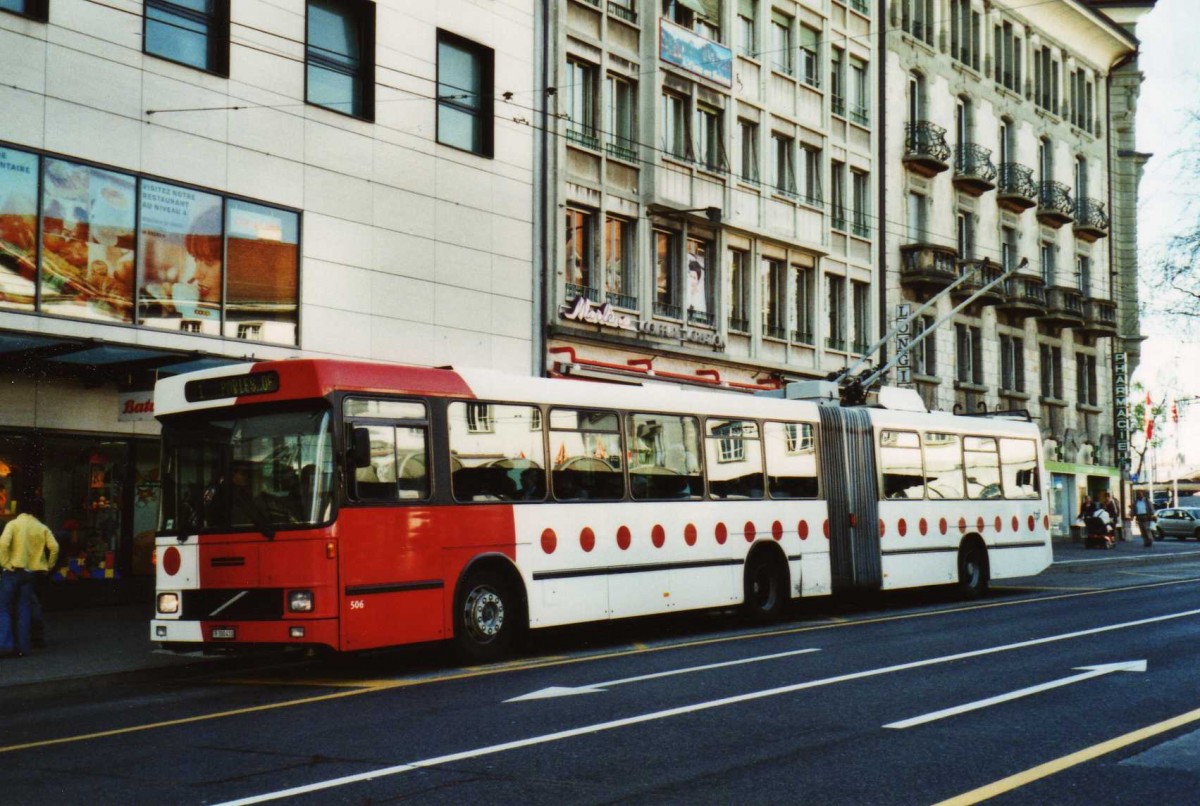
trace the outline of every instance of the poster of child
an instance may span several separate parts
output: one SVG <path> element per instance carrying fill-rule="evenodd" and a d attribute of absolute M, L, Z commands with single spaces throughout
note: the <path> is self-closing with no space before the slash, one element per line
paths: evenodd
<path fill-rule="evenodd" d="M 193 190 L 148 181 L 143 183 L 141 203 L 142 237 L 142 284 L 139 290 L 139 320 L 142 324 L 169 329 L 220 334 L 220 304 L 222 285 L 222 208 L 220 197 Z"/>

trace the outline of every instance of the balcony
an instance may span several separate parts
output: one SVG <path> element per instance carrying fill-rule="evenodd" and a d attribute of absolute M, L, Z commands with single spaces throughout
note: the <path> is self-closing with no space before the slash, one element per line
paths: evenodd
<path fill-rule="evenodd" d="M 1038 188 L 1033 179 L 1032 169 L 1018 163 L 1007 162 L 1000 164 L 997 201 L 999 206 L 1012 212 L 1019 213 L 1036 205 L 1038 200 Z"/>
<path fill-rule="evenodd" d="M 1081 198 L 1076 201 L 1074 232 L 1076 238 L 1090 243 L 1102 238 L 1107 237 L 1110 223 L 1103 203 L 1095 199 L 1087 198 Z"/>
<path fill-rule="evenodd" d="M 1007 279 L 1003 285 L 1004 292 L 1001 300 L 997 305 L 997 310 L 1019 319 L 1042 316 L 1045 312 L 1047 303 L 1044 281 L 1039 277 L 1030 275 L 1016 274 Z"/>
<path fill-rule="evenodd" d="M 956 188 L 963 192 L 976 197 L 996 187 L 997 169 L 991 158 L 991 150 L 972 143 L 966 143 L 955 146 L 955 168 L 952 182 Z"/>
<path fill-rule="evenodd" d="M 910 244 L 901 247 L 901 286 L 923 292 L 937 292 L 950 285 L 958 277 L 957 252 L 955 248 L 932 244 Z"/>
<path fill-rule="evenodd" d="M 945 139 L 945 129 L 928 121 L 918 121 L 907 124 L 903 164 L 910 170 L 922 176 L 933 177 L 949 168 L 948 161 L 952 152 Z"/>
<path fill-rule="evenodd" d="M 1082 326 L 1084 320 L 1083 301 L 1082 294 L 1076 289 L 1057 286 L 1051 286 L 1046 289 L 1046 312 L 1037 318 L 1049 325 L 1070 328 L 1077 328 Z"/>
<path fill-rule="evenodd" d="M 1002 271 L 999 266 L 986 259 L 984 260 L 961 260 L 957 262 L 958 274 L 967 278 L 950 293 L 957 303 L 966 299 L 988 284 L 1000 277 Z M 1004 300 L 1004 286 L 998 283 L 973 302 L 984 305 L 997 305 Z"/>
<path fill-rule="evenodd" d="M 1078 330 L 1095 338 L 1115 337 L 1118 332 L 1116 303 L 1108 300 L 1096 299 L 1086 299 L 1083 304 L 1083 324 Z"/>
<path fill-rule="evenodd" d="M 1050 180 L 1040 182 L 1038 190 L 1037 216 L 1040 222 L 1056 229 L 1072 221 L 1075 211 L 1075 205 L 1070 196 L 1069 188 L 1062 183 Z"/>

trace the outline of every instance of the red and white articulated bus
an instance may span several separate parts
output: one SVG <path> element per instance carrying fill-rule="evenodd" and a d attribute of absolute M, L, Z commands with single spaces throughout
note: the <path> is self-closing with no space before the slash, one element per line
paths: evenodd
<path fill-rule="evenodd" d="M 343 652 L 452 638 L 468 659 L 498 658 L 527 629 L 740 604 L 752 616 L 772 620 L 793 597 L 949 583 L 978 596 L 992 579 L 1034 575 L 1052 559 L 1038 428 L 1026 418 L 975 417 L 653 385 L 625 385 L 334 360 L 294 360 L 223 367 L 159 381 L 154 402 L 163 437 L 163 506 L 157 544 L 156 610 L 150 638 L 178 651 L 252 645 L 320 646 Z"/>

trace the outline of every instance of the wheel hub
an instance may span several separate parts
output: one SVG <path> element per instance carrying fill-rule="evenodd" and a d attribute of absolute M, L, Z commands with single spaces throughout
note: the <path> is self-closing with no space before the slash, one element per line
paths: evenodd
<path fill-rule="evenodd" d="M 481 587 L 471 592 L 466 601 L 465 607 L 466 617 L 465 622 L 474 636 L 481 639 L 490 639 L 497 635 L 503 627 L 505 616 L 505 610 L 503 601 L 495 591 Z"/>

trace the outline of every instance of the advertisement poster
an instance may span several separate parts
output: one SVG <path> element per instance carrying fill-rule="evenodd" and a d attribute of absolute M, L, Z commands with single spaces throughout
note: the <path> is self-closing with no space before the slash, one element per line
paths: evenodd
<path fill-rule="evenodd" d="M 139 289 L 138 315 L 139 323 L 154 327 L 219 335 L 223 266 L 222 206 L 219 196 L 147 180 L 142 183 L 140 203 L 141 229 L 141 285 Z"/>
<path fill-rule="evenodd" d="M 688 244 L 687 262 L 688 270 L 688 298 L 689 310 L 699 314 L 708 314 L 708 285 L 706 281 L 706 265 L 707 251 L 702 243 L 689 239 Z"/>
<path fill-rule="evenodd" d="M 245 202 L 229 200 L 227 207 L 227 287 L 225 337 L 292 345 L 297 342 L 299 250 L 299 218 L 295 213 Z"/>
<path fill-rule="evenodd" d="M 131 323 L 134 274 L 135 181 L 133 177 L 48 158 L 44 161 L 43 210 L 43 248 L 41 260 L 42 310 L 47 313 Z"/>
<path fill-rule="evenodd" d="M 36 293 L 35 279 L 36 273 L 38 159 L 35 155 L 0 147 L 0 308 L 30 310 L 34 308 Z"/>

